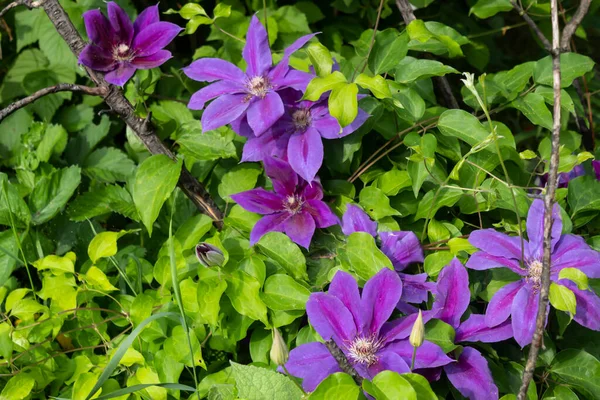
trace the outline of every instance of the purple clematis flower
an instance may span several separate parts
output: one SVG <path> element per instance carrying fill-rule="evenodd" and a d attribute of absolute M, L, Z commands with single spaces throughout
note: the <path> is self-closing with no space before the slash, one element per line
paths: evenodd
<path fill-rule="evenodd" d="M 329 114 L 327 97 L 317 102 L 301 101 L 302 92 L 291 89 L 285 89 L 279 92 L 284 104 L 284 113 L 274 126 L 261 136 L 254 136 L 245 115 L 232 123 L 232 128 L 239 134 L 248 138 L 243 150 L 242 161 L 262 161 L 265 157 L 274 156 L 287 160 L 296 173 L 307 181 L 312 181 L 323 163 L 324 151 L 322 139 L 337 139 L 349 135 L 361 126 L 369 118 L 368 114 L 359 108 L 358 115 L 352 123 L 342 129 L 336 119 Z"/>
<path fill-rule="evenodd" d="M 563 172 L 558 174 L 557 185 L 558 188 L 567 188 L 570 181 L 571 180 L 581 176 L 585 175 L 585 168 L 581 165 L 576 165 L 571 171 L 567 172 Z M 548 177 L 547 173 L 540 177 L 540 186 L 544 187 L 547 185 Z"/>
<path fill-rule="evenodd" d="M 158 67 L 172 57 L 171 53 L 164 49 L 183 29 L 176 25 L 168 22 L 159 21 L 158 5 L 146 8 L 138 17 L 133 24 L 127 15 L 115 2 L 108 2 L 108 19 L 98 10 L 91 10 L 84 13 L 83 17 L 86 29 L 90 42 L 82 51 L 79 56 L 79 62 L 92 70 L 104 72 L 106 81 L 115 85 L 122 86 L 131 78 L 137 69 L 149 69 Z"/>
<path fill-rule="evenodd" d="M 361 294 L 352 275 L 339 270 L 334 277 L 327 293 L 312 293 L 307 303 L 307 312 L 310 323 L 324 340 L 334 340 L 359 374 L 366 379 L 371 379 L 384 369 L 402 373 L 410 372 L 409 364 L 411 360 L 413 348 L 407 340 L 417 315 L 402 319 L 402 321 L 386 322 L 391 315 L 401 295 L 402 289 L 402 282 L 396 273 L 388 269 L 383 269 L 366 282 Z M 290 352 L 289 360 L 285 366 L 292 375 L 302 378 L 304 390 L 311 391 L 330 374 L 341 371 L 336 361 L 323 343 L 315 342 L 301 345 Z M 415 361 L 415 368 L 432 368 L 442 366 L 453 361 L 445 355 L 440 347 L 426 340 L 418 350 Z"/>
<path fill-rule="evenodd" d="M 519 238 L 508 236 L 491 229 L 478 230 L 470 234 L 469 242 L 481 250 L 473 254 L 467 263 L 466 267 L 477 270 L 505 267 L 520 275 L 520 279 L 501 288 L 491 299 L 485 315 L 485 322 L 490 327 L 498 326 L 511 317 L 513 333 L 517 342 L 523 347 L 531 342 L 534 333 L 539 303 L 539 289 L 541 284 L 544 205 L 542 200 L 536 199 L 531 205 L 527 220 L 527 235 L 530 240 L 524 242 L 524 257 L 523 259 Z M 582 238 L 575 235 L 561 235 L 562 223 L 558 205 L 554 205 L 551 250 L 551 281 L 555 284 L 565 286 L 573 292 L 577 303 L 575 321 L 584 326 L 594 330 L 600 330 L 600 298 L 591 290 L 581 290 L 571 280 L 559 279 L 559 272 L 565 268 L 576 268 L 591 278 L 600 278 L 600 254 L 588 246 Z"/>
<path fill-rule="evenodd" d="M 252 229 L 250 237 L 250 244 L 254 245 L 266 233 L 272 231 L 284 232 L 296 243 L 308 249 L 316 228 L 325 228 L 339 223 L 338 218 L 322 200 L 323 192 L 321 185 L 318 181 L 307 182 L 300 178 L 296 174 L 286 162 L 271 157 L 264 160 L 264 166 L 267 176 L 272 180 L 274 193 L 258 188 L 232 195 L 232 199 L 245 209 L 249 211 L 265 215 Z"/>
<path fill-rule="evenodd" d="M 288 87 L 303 91 L 312 77 L 310 74 L 289 68 L 289 57 L 317 34 L 306 35 L 300 38 L 284 51 L 284 58 L 274 67 L 266 31 L 256 16 L 253 16 L 246 37 L 246 42 L 242 55 L 247 64 L 246 73 L 229 62 L 215 58 L 205 58 L 197 60 L 183 70 L 189 78 L 202 82 L 215 82 L 193 94 L 188 105 L 191 110 L 202 110 L 206 102 L 218 98 L 206 107 L 201 120 L 204 131 L 209 131 L 228 124 L 244 115 L 254 135 L 259 136 L 269 129 L 284 113 L 284 105 L 278 91 Z"/>
<path fill-rule="evenodd" d="M 424 263 L 424 258 L 423 251 L 419 240 L 413 231 L 395 231 L 393 232 L 381 232 L 380 237 L 382 241 L 381 250 L 391 261 L 397 271 L 403 271 L 410 263 Z"/>
<path fill-rule="evenodd" d="M 347 236 L 355 232 L 364 232 L 369 233 L 372 237 L 377 237 L 377 223 L 371 220 L 367 214 L 359 207 L 353 204 L 348 204 L 345 212 L 342 218 L 342 232 Z"/>

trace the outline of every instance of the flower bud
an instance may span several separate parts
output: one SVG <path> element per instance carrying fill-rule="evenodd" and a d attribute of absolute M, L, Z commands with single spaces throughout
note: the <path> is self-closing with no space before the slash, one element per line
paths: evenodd
<path fill-rule="evenodd" d="M 208 267 L 222 266 L 225 260 L 223 253 L 219 248 L 211 244 L 204 242 L 197 244 L 195 251 L 198 260 L 203 266 Z"/>
<path fill-rule="evenodd" d="M 423 321 L 422 313 L 420 309 L 418 316 L 414 324 L 409 337 L 409 341 L 412 346 L 416 348 L 420 347 L 423 343 L 424 339 L 424 329 L 425 329 Z"/>
<path fill-rule="evenodd" d="M 286 344 L 283 338 L 279 332 L 277 328 L 273 328 L 272 333 L 273 343 L 270 352 L 270 358 L 276 365 L 280 366 L 285 364 L 288 360 L 289 352 Z"/>

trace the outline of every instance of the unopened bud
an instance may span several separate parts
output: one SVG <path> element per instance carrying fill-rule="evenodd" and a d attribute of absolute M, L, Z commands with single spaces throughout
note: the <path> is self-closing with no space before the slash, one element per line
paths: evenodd
<path fill-rule="evenodd" d="M 288 360 L 289 354 L 287 346 L 283 338 L 277 329 L 273 327 L 272 334 L 272 346 L 270 352 L 270 358 L 276 365 L 280 366 L 285 364 Z"/>
<path fill-rule="evenodd" d="M 420 347 L 424 341 L 424 332 L 425 328 L 423 322 L 422 313 L 420 309 L 418 316 L 414 324 L 409 337 L 409 341 L 412 346 L 416 348 Z"/>
<path fill-rule="evenodd" d="M 225 260 L 223 253 L 219 248 L 211 244 L 204 242 L 197 244 L 195 251 L 198 260 L 203 266 L 208 267 L 222 266 Z"/>

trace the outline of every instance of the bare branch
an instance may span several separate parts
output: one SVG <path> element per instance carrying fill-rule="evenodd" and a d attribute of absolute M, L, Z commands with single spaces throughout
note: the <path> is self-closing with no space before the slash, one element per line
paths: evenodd
<path fill-rule="evenodd" d="M 550 53 L 552 53 L 552 45 L 539 28 L 535 22 L 519 4 L 514 0 L 509 1 L 513 7 L 517 10 L 522 17 L 536 34 L 546 50 Z"/>
<path fill-rule="evenodd" d="M 331 354 L 337 362 L 340 368 L 345 373 L 351 376 L 357 384 L 361 387 L 363 379 L 354 368 L 348 360 L 343 352 L 337 345 L 333 340 L 325 341 L 325 345 Z"/>
<path fill-rule="evenodd" d="M 175 161 L 176 157 L 160 139 L 149 121 L 137 116 L 133 106 L 125 97 L 120 89 L 107 83 L 101 73 L 85 68 L 88 75 L 97 86 L 107 88 L 107 92 L 104 98 L 105 103 L 132 129 L 152 154 L 164 154 Z M 77 58 L 86 45 L 58 0 L 43 0 L 42 7 L 57 30 L 66 43 Z M 184 166 L 179 179 L 179 186 L 191 201 L 204 213 L 213 219 L 218 228 L 222 228 L 222 214 L 204 187 Z"/>
<path fill-rule="evenodd" d="M 534 374 L 537 359 L 543 336 L 546 319 L 550 281 L 551 247 L 551 237 L 553 221 L 552 210 L 555 203 L 555 196 L 557 185 L 557 173 L 559 162 L 559 142 L 561 123 L 561 82 L 560 59 L 560 33 L 558 17 L 558 0 L 551 0 L 552 44 L 551 54 L 552 58 L 554 102 L 553 109 L 553 115 L 552 146 L 547 191 L 544 198 L 545 208 L 544 216 L 543 263 L 538 311 L 536 321 L 536 326 L 523 375 L 522 385 L 518 394 L 518 400 L 526 400 L 528 388 Z"/>
<path fill-rule="evenodd" d="M 46 88 L 42 89 L 26 97 L 11 104 L 5 108 L 0 110 L 0 121 L 19 109 L 31 104 L 40 98 L 47 95 L 59 92 L 67 91 L 76 92 L 81 92 L 89 95 L 100 96 L 105 96 L 108 90 L 106 87 L 90 87 L 79 85 L 66 83 L 62 83 Z"/>
<path fill-rule="evenodd" d="M 581 0 L 578 8 L 573 16 L 569 22 L 564 26 L 560 42 L 560 49 L 565 52 L 569 47 L 569 43 L 571 39 L 577 28 L 587 13 L 591 4 L 591 0 Z"/>
<path fill-rule="evenodd" d="M 32 8 L 38 7 L 41 3 L 39 1 L 33 2 L 30 0 L 17 0 L 10 3 L 0 11 L 0 18 L 5 15 L 8 11 L 21 5 L 24 5 L 31 9 Z"/>

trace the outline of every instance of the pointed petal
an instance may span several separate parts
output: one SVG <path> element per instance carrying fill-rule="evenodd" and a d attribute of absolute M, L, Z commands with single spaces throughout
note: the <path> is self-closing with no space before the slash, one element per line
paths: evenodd
<path fill-rule="evenodd" d="M 357 331 L 352 314 L 336 296 L 320 292 L 311 294 L 306 305 L 306 309 L 309 321 L 312 326 L 321 336 L 326 341 L 333 338 L 341 349 L 345 349 L 348 343 L 355 338 Z"/>
<path fill-rule="evenodd" d="M 246 210 L 252 212 L 262 214 L 271 214 L 279 211 L 283 211 L 283 199 L 279 196 L 262 188 L 258 188 L 231 195 L 232 199 Z"/>
<path fill-rule="evenodd" d="M 262 161 L 268 157 L 273 157 L 283 159 L 287 154 L 287 144 L 289 139 L 289 135 L 282 135 L 278 137 L 273 134 L 271 129 L 259 137 L 253 136 L 249 137 L 244 145 L 242 157 L 242 162 L 255 161 Z"/>
<path fill-rule="evenodd" d="M 571 281 L 563 279 L 557 282 L 558 283 L 572 290 L 576 298 L 576 312 L 574 316 L 574 320 L 583 326 L 591 330 L 600 331 L 600 298 L 591 290 L 582 290 L 578 288 L 576 284 Z"/>
<path fill-rule="evenodd" d="M 600 278 L 600 253 L 590 248 L 585 241 L 581 237 L 574 235 L 563 235 L 561 239 L 557 244 L 555 250 L 552 254 L 552 264 L 551 268 L 552 276 L 556 279 L 559 272 L 564 268 L 578 268 L 590 278 Z"/>
<path fill-rule="evenodd" d="M 518 344 L 523 347 L 531 343 L 535 329 L 536 324 L 536 320 L 539 304 L 539 294 L 532 289 L 527 283 L 518 292 L 512 304 L 511 313 L 514 337 Z"/>
<path fill-rule="evenodd" d="M 429 341 L 424 341 L 421 347 L 417 349 L 415 360 L 415 369 L 426 368 L 432 368 L 446 365 L 454 361 L 447 356 L 439 346 Z M 401 340 L 389 344 L 384 348 L 388 351 L 393 351 L 402 357 L 407 363 L 411 362 L 414 347 L 406 340 Z"/>
<path fill-rule="evenodd" d="M 164 63 L 172 57 L 171 52 L 166 50 L 161 50 L 150 56 L 142 57 L 137 57 L 132 60 L 131 64 L 134 65 L 138 69 L 150 69 L 158 67 Z"/>
<path fill-rule="evenodd" d="M 475 270 L 485 270 L 495 268 L 501 268 L 505 267 L 522 276 L 527 276 L 527 270 L 521 268 L 519 261 L 502 257 L 494 256 L 484 251 L 478 251 L 472 255 L 466 263 L 466 267 Z"/>
<path fill-rule="evenodd" d="M 245 95 L 241 94 L 231 94 L 221 96 L 209 104 L 202 115 L 201 120 L 203 131 L 205 132 L 213 130 L 223 126 L 233 121 L 245 112 L 249 103 L 245 101 Z"/>
<path fill-rule="evenodd" d="M 396 353 L 392 351 L 383 350 L 377 354 L 378 361 L 372 365 L 367 368 L 368 379 L 372 379 L 379 373 L 386 370 L 396 372 L 400 374 L 406 373 L 410 373 L 410 368 L 406 361 Z"/>
<path fill-rule="evenodd" d="M 286 75 L 282 78 L 277 80 L 272 81 L 275 86 L 279 89 L 290 88 L 303 92 L 305 91 L 309 83 L 315 76 L 312 74 L 290 68 Z"/>
<path fill-rule="evenodd" d="M 154 23 L 159 22 L 159 11 L 158 4 L 148 7 L 140 13 L 134 23 L 134 35 L 136 35 L 150 25 Z"/>
<path fill-rule="evenodd" d="M 115 40 L 115 32 L 107 18 L 98 10 L 91 10 L 83 13 L 83 18 L 88 38 L 90 42 L 104 48 L 108 51 L 111 49 Z"/>
<path fill-rule="evenodd" d="M 105 76 L 106 81 L 110 83 L 119 86 L 123 86 L 134 74 L 137 69 L 128 63 L 119 63 L 114 71 L 108 72 Z"/>
<path fill-rule="evenodd" d="M 262 236 L 269 232 L 282 232 L 284 223 L 289 217 L 289 213 L 276 213 L 274 214 L 266 215 L 257 222 L 254 226 L 251 232 L 250 237 L 250 244 L 251 246 L 255 244 L 259 241 Z"/>
<path fill-rule="evenodd" d="M 390 322 L 384 324 L 381 330 L 380 336 L 388 343 L 397 340 L 408 338 L 415 322 L 418 316 L 416 313 L 403 317 L 401 317 Z M 425 324 L 435 316 L 435 313 L 430 311 L 424 311 L 422 314 L 423 321 Z"/>
<path fill-rule="evenodd" d="M 260 22 L 258 18 L 254 15 L 251 20 L 246 37 L 246 43 L 244 47 L 242 55 L 247 64 L 246 74 L 251 77 L 258 76 L 262 76 L 272 65 L 271 53 L 266 30 Z"/>
<path fill-rule="evenodd" d="M 334 225 L 339 224 L 339 220 L 337 216 L 333 213 L 327 204 L 322 201 L 318 200 L 309 200 L 304 204 L 304 209 L 311 214 L 315 221 L 317 228 L 326 228 Z"/>
<path fill-rule="evenodd" d="M 473 342 L 496 343 L 513 337 L 511 321 L 507 320 L 497 326 L 490 328 L 485 321 L 485 315 L 476 314 L 472 314 L 469 318 L 460 325 L 456 331 L 455 343 L 468 342 Z"/>
<path fill-rule="evenodd" d="M 312 182 L 322 164 L 324 155 L 322 139 L 317 130 L 310 127 L 304 132 L 299 132 L 292 135 L 288 144 L 288 160 L 295 172 L 308 182 Z"/>
<path fill-rule="evenodd" d="M 322 137 L 326 139 L 337 139 L 343 137 L 341 128 L 337 120 L 333 117 L 329 115 L 326 115 L 317 119 L 313 119 L 313 124 L 314 128 L 318 130 Z"/>
<path fill-rule="evenodd" d="M 426 273 L 418 274 L 411 274 L 397 273 L 402 280 L 403 286 L 401 302 L 405 302 L 418 304 L 428 300 L 428 293 L 434 291 L 436 287 L 435 282 L 427 282 L 428 277 Z"/>
<path fill-rule="evenodd" d="M 544 212 L 545 208 L 543 200 L 539 199 L 535 199 L 530 207 L 527 218 L 527 233 L 529 241 L 529 258 L 542 260 L 542 246 L 543 240 Z M 562 230 L 562 222 L 560 214 L 560 209 L 558 204 L 554 204 L 552 215 L 553 220 L 552 229 L 552 249 L 560 238 Z"/>
<path fill-rule="evenodd" d="M 126 43 L 124 44 L 130 45 L 133 38 L 134 29 L 131 21 L 129 17 L 125 11 L 116 3 L 111 1 L 107 3 L 108 15 L 109 19 L 112 26 L 115 32 L 121 43 Z"/>
<path fill-rule="evenodd" d="M 314 219 L 308 212 L 302 211 L 290 217 L 284 224 L 284 231 L 289 237 L 293 241 L 299 245 L 307 249 L 309 248 L 316 226 Z"/>
<path fill-rule="evenodd" d="M 268 92 L 264 98 L 260 98 L 251 102 L 247 112 L 248 123 L 257 137 L 264 133 L 267 129 L 271 128 L 284 113 L 284 108 L 283 103 L 279 95 L 275 92 Z"/>
<path fill-rule="evenodd" d="M 79 56 L 78 62 L 91 69 L 96 71 L 100 71 L 104 72 L 109 71 L 116 69 L 117 65 L 113 58 L 112 53 L 111 53 L 103 48 L 92 44 L 88 44 L 82 51 Z"/>
<path fill-rule="evenodd" d="M 372 237 L 377 237 L 377 223 L 371 220 L 369 216 L 359 207 L 353 204 L 348 204 L 345 212 L 342 218 L 342 231 L 345 235 L 349 235 L 355 232 L 364 232 L 369 233 Z"/>
<path fill-rule="evenodd" d="M 238 67 L 227 61 L 216 58 L 203 58 L 195 61 L 187 67 L 183 68 L 183 72 L 191 79 L 202 82 L 211 82 L 217 80 L 226 80 L 235 81 L 241 84 L 244 82 L 245 74 Z"/>
<path fill-rule="evenodd" d="M 402 294 L 402 283 L 396 272 L 383 267 L 377 274 L 367 281 L 363 289 L 361 303 L 361 308 L 363 312 L 363 326 L 362 328 L 363 334 L 369 333 L 374 335 L 378 335 L 381 328 L 391 315 Z"/>
<path fill-rule="evenodd" d="M 289 359 L 285 366 L 289 373 L 295 376 L 303 379 L 302 384 L 305 391 L 310 392 L 314 391 L 318 385 L 328 376 L 337 372 L 342 372 L 337 363 L 324 344 L 317 342 L 304 344 L 291 350 L 289 355 Z"/>
<path fill-rule="evenodd" d="M 243 89 L 242 85 L 234 81 L 225 80 L 213 83 L 199 90 L 192 95 L 188 104 L 188 108 L 195 110 L 200 110 L 204 108 L 206 102 L 223 95 L 228 94 L 241 93 Z"/>
<path fill-rule="evenodd" d="M 384 254 L 391 260 L 396 270 L 400 271 L 406 268 L 409 264 L 424 261 L 423 252 L 418 238 L 412 231 L 395 231 L 393 232 L 381 232 L 380 237 L 382 242 L 381 249 Z"/>
<path fill-rule="evenodd" d="M 484 229 L 472 232 L 469 236 L 469 240 L 470 244 L 491 255 L 499 257 L 520 260 L 522 254 L 521 250 L 520 237 L 510 236 L 500 233 L 493 229 Z"/>
<path fill-rule="evenodd" d="M 156 22 L 150 25 L 149 25 L 134 38 L 132 46 L 137 56 L 146 56 L 154 54 L 168 45 L 183 29 L 175 24 L 167 22 Z"/>
<path fill-rule="evenodd" d="M 597 180 L 600 180 L 600 161 L 596 160 L 595 160 L 591 162 L 595 175 Z"/>
<path fill-rule="evenodd" d="M 298 179 L 297 175 L 290 166 L 286 162 L 273 157 L 269 157 L 264 160 L 264 167 L 266 175 L 272 180 L 274 191 L 282 196 L 293 195 L 298 184 Z"/>
<path fill-rule="evenodd" d="M 362 326 L 361 313 L 361 304 L 359 290 L 357 282 L 349 273 L 339 270 L 336 273 L 332 280 L 327 293 L 338 298 L 351 313 L 353 317 L 356 326 L 358 327 Z"/>
<path fill-rule="evenodd" d="M 465 347 L 456 363 L 449 364 L 443 368 L 453 386 L 464 396 L 472 400 L 497 400 L 499 396 L 499 391 L 495 384 L 486 359 L 476 350 L 470 347 Z"/>
<path fill-rule="evenodd" d="M 469 278 L 466 268 L 455 257 L 449 265 L 443 268 L 438 278 L 435 299 L 432 309 L 438 311 L 437 318 L 451 325 L 456 329 L 460 324 L 460 319 L 468 307 L 470 301 Z"/>
<path fill-rule="evenodd" d="M 358 129 L 366 122 L 370 115 L 364 111 L 360 108 L 358 108 L 358 113 L 355 119 L 350 124 L 343 128 L 342 133 L 341 131 L 340 137 L 346 136 L 352 133 Z"/>
<path fill-rule="evenodd" d="M 518 280 L 518 281 L 507 284 L 496 292 L 490 301 L 485 316 L 485 321 L 487 325 L 491 327 L 496 326 L 507 320 L 511 313 L 512 305 L 517 294 L 524 285 L 524 280 Z"/>
<path fill-rule="evenodd" d="M 289 69 L 289 59 L 291 55 L 302 47 L 313 37 L 319 33 L 315 33 L 307 35 L 301 37 L 284 50 L 284 56 L 270 73 L 269 76 L 271 80 L 279 80 L 284 77 L 286 73 Z"/>
<path fill-rule="evenodd" d="M 310 185 L 302 180 L 300 184 L 304 186 L 300 192 L 301 192 L 305 199 L 310 200 L 321 200 L 323 197 L 323 189 L 317 177 L 312 181 Z"/>

